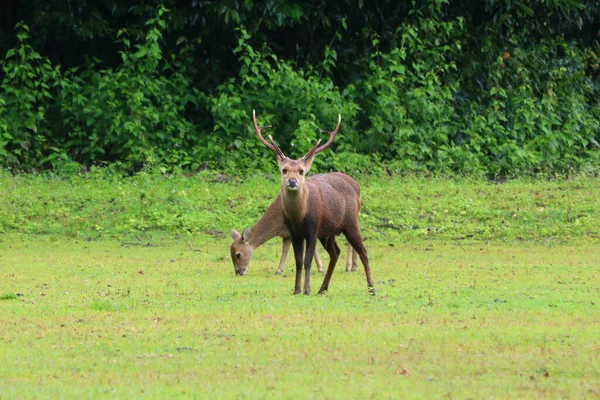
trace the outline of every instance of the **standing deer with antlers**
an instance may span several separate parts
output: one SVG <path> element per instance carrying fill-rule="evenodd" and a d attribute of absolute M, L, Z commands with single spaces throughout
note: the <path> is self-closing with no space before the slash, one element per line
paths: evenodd
<path fill-rule="evenodd" d="M 338 116 L 338 123 L 333 132 L 323 131 L 329 134 L 329 140 L 319 147 L 321 140 L 302 158 L 295 160 L 286 157 L 269 134 L 270 143 L 263 138 L 262 131 L 266 126 L 260 127 L 256 120 L 255 112 L 253 109 L 253 123 L 258 138 L 268 148 L 276 153 L 281 176 L 281 187 L 280 196 L 283 206 L 284 222 L 291 235 L 296 265 L 296 274 L 294 294 L 299 294 L 301 290 L 302 265 L 304 265 L 305 276 L 303 294 L 310 295 L 310 270 L 317 239 L 322 243 L 331 258 L 319 294 L 328 290 L 330 280 L 341 250 L 336 242 L 335 236 L 343 233 L 352 247 L 356 250 L 364 267 L 370 294 L 375 295 L 375 291 L 366 250 L 363 244 L 358 223 L 358 217 L 360 209 L 360 189 L 358 183 L 350 177 L 341 173 L 318 174 L 307 180 L 306 175 L 310 170 L 314 156 L 330 146 L 338 132 L 341 124 L 341 115 Z M 306 244 L 306 254 L 303 253 Z"/>
<path fill-rule="evenodd" d="M 233 228 L 231 232 L 233 242 L 230 247 L 230 253 L 236 275 L 245 275 L 248 269 L 255 250 L 269 240 L 277 236 L 282 237 L 282 252 L 278 268 L 275 273 L 280 275 L 283 271 L 285 261 L 292 243 L 289 231 L 284 223 L 283 216 L 283 206 L 279 194 L 265 213 L 255 225 L 250 228 L 244 229 L 241 234 Z M 346 272 L 356 271 L 358 264 L 358 255 L 349 244 L 346 263 Z M 319 272 L 323 272 L 323 265 L 315 249 L 314 258 Z"/>

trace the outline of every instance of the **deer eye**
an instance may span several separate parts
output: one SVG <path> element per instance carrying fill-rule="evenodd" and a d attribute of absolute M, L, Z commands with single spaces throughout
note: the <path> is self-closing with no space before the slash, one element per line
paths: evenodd
<path fill-rule="evenodd" d="M 287 174 L 287 169 L 285 168 L 281 170 L 283 171 L 282 172 L 283 174 Z"/>
<path fill-rule="evenodd" d="M 241 253 L 237 253 L 236 255 L 236 259 L 238 259 L 238 261 L 241 257 Z"/>
<path fill-rule="evenodd" d="M 304 171 L 305 172 L 302 168 L 302 171 L 301 169 L 299 173 L 301 174 L 299 175 L 304 175 Z"/>

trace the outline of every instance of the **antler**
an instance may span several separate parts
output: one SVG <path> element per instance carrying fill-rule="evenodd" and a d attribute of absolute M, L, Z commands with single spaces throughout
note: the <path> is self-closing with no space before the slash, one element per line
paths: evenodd
<path fill-rule="evenodd" d="M 323 145 L 319 147 L 321 141 L 320 139 L 314 147 L 308 152 L 306 154 L 302 159 L 307 159 L 322 151 L 330 146 L 338 132 L 341 124 L 341 116 L 342 115 L 338 114 L 338 122 L 336 127 L 333 131 L 329 131 L 321 130 L 321 132 L 327 132 L 330 136 L 329 140 Z"/>
<path fill-rule="evenodd" d="M 270 135 L 269 136 L 270 141 L 271 139 L 271 143 L 267 142 L 263 137 L 261 133 L 261 131 L 265 128 L 269 128 L 272 126 L 262 126 L 260 127 L 258 126 L 255 114 L 255 110 L 253 110 L 253 122 L 256 132 L 257 135 L 259 139 L 265 146 L 274 151 L 282 158 L 286 158 L 286 157 L 280 149 L 275 143 Z"/>

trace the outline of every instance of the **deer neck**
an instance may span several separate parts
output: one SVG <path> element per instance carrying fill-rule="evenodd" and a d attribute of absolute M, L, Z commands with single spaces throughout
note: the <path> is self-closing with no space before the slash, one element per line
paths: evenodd
<path fill-rule="evenodd" d="M 307 213 L 308 205 L 308 188 L 304 184 L 301 189 L 296 191 L 291 191 L 283 188 L 282 193 L 283 214 L 293 223 L 299 223 L 304 219 Z"/>
<path fill-rule="evenodd" d="M 260 246 L 274 237 L 283 235 L 285 231 L 285 227 L 283 223 L 281 204 L 277 201 L 274 201 L 257 223 L 251 228 L 252 233 L 249 242 L 249 244 L 255 248 Z"/>

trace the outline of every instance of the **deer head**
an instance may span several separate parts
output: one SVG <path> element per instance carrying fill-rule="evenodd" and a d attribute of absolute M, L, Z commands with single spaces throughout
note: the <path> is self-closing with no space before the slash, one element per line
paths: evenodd
<path fill-rule="evenodd" d="M 329 134 L 329 140 L 323 145 L 319 146 L 321 141 L 320 138 L 314 147 L 305 154 L 302 158 L 295 160 L 287 158 L 269 134 L 270 143 L 265 140 L 262 135 L 262 130 L 271 126 L 259 126 L 256 120 L 255 111 L 253 109 L 253 121 L 256 133 L 260 141 L 268 148 L 272 150 L 277 154 L 277 158 L 282 180 L 282 193 L 286 193 L 289 195 L 294 195 L 294 193 L 302 193 L 304 186 L 305 178 L 311 167 L 314 155 L 324 150 L 331 145 L 340 128 L 341 122 L 341 115 L 338 115 L 338 122 L 336 128 L 332 131 L 321 130 L 321 132 L 325 132 Z"/>
<path fill-rule="evenodd" d="M 241 235 L 236 229 L 231 230 L 231 235 L 234 241 L 230 247 L 231 257 L 232 258 L 236 275 L 243 275 L 246 273 L 252 258 L 254 247 L 249 242 L 251 232 L 250 228 L 245 228 Z"/>

